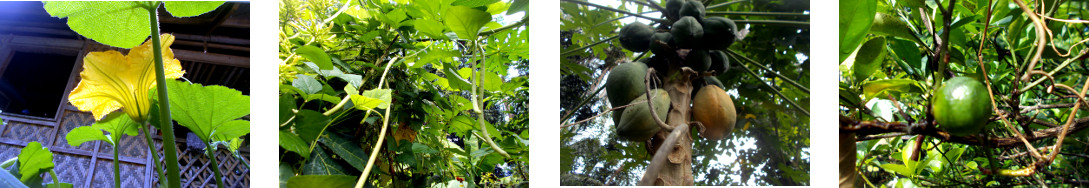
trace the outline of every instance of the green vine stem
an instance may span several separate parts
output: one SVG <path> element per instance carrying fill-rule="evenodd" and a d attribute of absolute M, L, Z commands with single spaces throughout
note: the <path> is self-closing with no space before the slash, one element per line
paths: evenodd
<path fill-rule="evenodd" d="M 152 2 L 153 6 L 148 9 L 150 18 L 154 58 L 157 83 L 157 89 L 158 95 L 160 127 L 163 132 L 163 148 L 165 155 L 165 164 L 167 171 L 166 175 L 168 183 L 166 187 L 180 188 L 179 170 L 173 126 L 170 111 L 169 99 L 167 95 L 168 93 L 164 71 L 164 65 L 162 57 L 162 50 L 159 27 L 157 8 L 161 2 Z"/>
<path fill-rule="evenodd" d="M 206 153 L 208 156 L 210 160 L 210 165 L 214 174 L 214 178 L 216 182 L 217 188 L 221 188 L 225 187 L 222 180 L 221 173 L 219 169 L 219 164 L 215 155 L 216 149 L 217 147 L 211 143 L 207 142 L 205 143 L 206 149 Z"/>
<path fill-rule="evenodd" d="M 158 151 L 155 146 L 155 145 L 151 136 L 152 133 L 150 127 L 151 126 L 146 124 L 142 127 L 145 129 L 143 129 L 146 141 L 148 146 L 150 150 L 151 155 L 154 160 L 152 164 L 159 178 L 160 177 L 164 177 L 163 171 L 159 165 L 159 160 Z"/>
<path fill-rule="evenodd" d="M 114 143 L 111 147 L 113 147 L 113 159 L 112 161 L 113 165 L 114 179 L 115 187 L 121 187 L 120 172 L 120 167 L 119 163 L 120 159 L 118 157 L 119 152 L 118 143 Z M 55 180 L 54 183 L 58 183 Z"/>
<path fill-rule="evenodd" d="M 370 171 L 373 167 L 373 164 L 378 154 L 382 147 L 388 127 L 389 121 L 389 115 L 390 111 L 393 107 L 392 103 L 390 106 L 386 108 L 386 112 L 383 116 L 383 124 L 376 144 L 369 157 L 367 164 L 364 169 L 361 176 L 354 187 L 355 188 L 362 188 L 368 176 Z M 391 61 L 387 65 L 380 80 L 380 82 L 377 88 L 381 88 L 384 83 L 384 80 L 390 68 L 395 62 Z M 392 59 L 395 61 L 397 58 Z"/>
<path fill-rule="evenodd" d="M 50 169 L 49 172 L 49 173 L 51 177 L 53 182 L 54 188 L 60 188 L 61 182 L 60 184 L 59 179 L 54 169 Z"/>
<path fill-rule="evenodd" d="M 506 158 L 511 158 L 511 156 L 504 150 L 497 145 L 491 138 L 485 123 L 487 121 L 482 117 L 485 115 L 482 110 L 483 102 L 481 98 L 483 90 L 477 90 L 480 86 L 481 74 L 482 70 L 478 70 L 478 63 L 473 63 L 472 65 L 474 83 L 472 85 L 472 101 L 475 113 L 477 113 L 477 121 L 479 125 L 483 139 L 490 147 L 498 153 Z M 479 63 L 486 62 L 486 56 L 483 47 L 479 41 L 475 41 L 474 44 L 480 52 L 479 54 L 481 59 Z M 483 67 L 479 68 L 483 70 Z"/>

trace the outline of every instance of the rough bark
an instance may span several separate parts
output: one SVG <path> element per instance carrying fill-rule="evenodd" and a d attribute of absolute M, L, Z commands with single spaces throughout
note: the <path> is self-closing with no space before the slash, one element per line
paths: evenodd
<path fill-rule="evenodd" d="M 664 164 L 654 185 L 684 186 L 689 186 L 694 185 L 694 177 L 692 173 L 692 156 L 691 158 L 693 139 L 689 136 L 680 136 L 676 142 L 672 151 L 668 157 L 668 163 Z M 665 80 L 664 88 L 668 91 L 671 102 L 671 106 L 666 123 L 674 127 L 682 127 L 681 124 L 685 124 L 689 122 L 692 87 L 691 82 L 692 72 L 682 71 L 676 71 L 676 73 L 668 76 Z M 659 142 L 665 139 L 670 132 L 663 130 L 658 133 L 657 137 Z M 680 130 L 686 133 L 690 130 Z M 652 145 L 657 145 L 661 143 L 652 143 Z"/>

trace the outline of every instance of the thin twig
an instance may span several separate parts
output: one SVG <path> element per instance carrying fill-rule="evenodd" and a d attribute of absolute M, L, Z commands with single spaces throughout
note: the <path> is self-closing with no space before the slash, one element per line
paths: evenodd
<path fill-rule="evenodd" d="M 668 131 L 673 131 L 673 126 L 671 126 L 666 123 L 659 117 L 654 105 L 653 98 L 659 96 L 656 94 L 652 94 L 650 89 L 651 87 L 651 82 L 656 69 L 652 67 L 648 69 L 644 79 L 646 98 L 651 114 L 651 116 L 654 120 L 663 130 Z"/>
<path fill-rule="evenodd" d="M 645 103 L 645 101 L 638 101 L 625 105 L 616 107 L 608 109 L 594 116 L 581 120 L 568 124 L 564 124 L 559 128 L 566 128 L 571 126 L 574 125 L 580 124 L 594 119 L 603 115 L 608 112 L 618 110 L 635 105 Z"/>

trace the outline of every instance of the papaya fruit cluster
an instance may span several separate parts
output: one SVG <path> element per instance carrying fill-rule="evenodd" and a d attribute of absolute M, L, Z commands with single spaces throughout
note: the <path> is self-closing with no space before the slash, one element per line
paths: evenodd
<path fill-rule="evenodd" d="M 687 67 L 706 76 L 693 81 L 692 120 L 701 122 L 703 127 L 700 132 L 701 137 L 711 140 L 717 140 L 726 136 L 733 128 L 736 121 L 736 114 L 731 97 L 725 91 L 723 84 L 714 76 L 725 73 L 730 68 L 728 56 L 724 51 L 738 39 L 737 27 L 733 20 L 723 17 L 706 17 L 706 9 L 700 0 L 668 0 L 666 4 L 666 11 L 663 15 L 668 22 L 658 26 L 657 30 L 648 25 L 638 22 L 633 22 L 621 28 L 618 39 L 622 47 L 634 52 L 652 52 L 652 56 L 638 61 L 620 64 L 610 72 L 606 82 L 606 88 L 609 102 L 615 107 L 646 101 L 646 87 L 644 82 L 647 69 L 652 67 L 659 72 L 666 73 L 675 72 Z M 656 113 L 664 122 L 669 109 L 670 97 L 665 90 L 655 89 L 650 92 L 654 95 L 654 112 L 649 109 L 649 105 L 645 103 L 635 105 L 613 112 L 613 119 L 618 135 L 622 138 L 634 141 L 647 141 L 661 129 L 650 115 Z"/>

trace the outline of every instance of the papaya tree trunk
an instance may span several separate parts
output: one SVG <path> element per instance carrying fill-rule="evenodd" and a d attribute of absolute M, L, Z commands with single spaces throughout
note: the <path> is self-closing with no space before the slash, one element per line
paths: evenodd
<path fill-rule="evenodd" d="M 659 146 L 662 147 L 673 147 L 655 182 L 655 185 L 680 186 L 689 186 L 694 185 L 694 177 L 692 173 L 692 161 L 691 157 L 693 140 L 688 134 L 690 130 L 679 130 L 686 135 L 679 137 L 673 146 Z M 693 126 L 679 126 L 689 122 L 692 87 L 691 82 L 691 78 L 694 72 L 676 71 L 672 75 L 668 76 L 665 82 L 664 88 L 668 91 L 671 102 L 671 109 L 668 114 L 668 119 L 666 123 L 673 127 L 684 127 L 687 129 Z M 670 132 L 663 129 L 655 136 L 662 139 L 656 139 L 652 145 L 658 145 L 668 136 Z"/>

